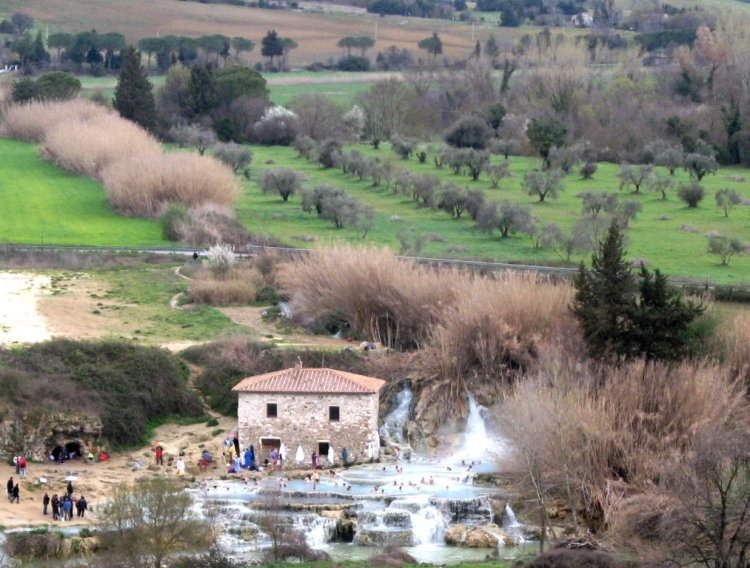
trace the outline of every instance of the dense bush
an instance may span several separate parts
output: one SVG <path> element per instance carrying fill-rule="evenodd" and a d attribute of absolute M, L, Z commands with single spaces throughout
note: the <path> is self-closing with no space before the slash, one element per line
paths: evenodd
<path fill-rule="evenodd" d="M 100 417 L 103 424 L 103 434 L 107 441 L 116 446 L 132 446 L 143 442 L 147 423 L 173 416 L 202 416 L 201 402 L 187 387 L 187 370 L 175 356 L 159 348 L 138 346 L 124 342 L 113 341 L 91 342 L 60 339 L 34 345 L 21 349 L 3 349 L 0 354 L 3 365 L 0 369 L 0 383 L 3 387 L 2 398 L 4 404 L 11 408 L 47 409 L 57 412 L 81 412 Z"/>
<path fill-rule="evenodd" d="M 357 72 L 364 72 L 370 70 L 370 62 L 369 58 L 360 56 L 349 55 L 340 59 L 337 65 L 338 69 L 342 71 Z"/>
<path fill-rule="evenodd" d="M 240 222 L 228 213 L 226 208 L 205 204 L 188 209 L 182 205 L 172 203 L 166 207 L 160 219 L 162 226 L 162 231 L 166 239 L 168 234 L 171 240 L 180 241 L 192 246 L 205 247 L 221 243 L 233 246 L 243 246 L 249 244 L 256 244 L 262 246 L 281 245 L 281 243 L 273 238 L 249 233 Z"/>
<path fill-rule="evenodd" d="M 699 204 L 705 197 L 705 191 L 701 184 L 697 181 L 693 181 L 688 184 L 681 184 L 678 190 L 678 197 L 687 204 L 689 208 L 697 208 Z"/>
<path fill-rule="evenodd" d="M 176 202 L 192 207 L 208 203 L 227 208 L 232 208 L 239 191 L 235 176 L 229 168 L 212 158 L 181 153 L 140 155 L 120 160 L 102 172 L 103 185 L 111 202 L 122 213 L 147 217 L 158 217 L 168 203 Z"/>
<path fill-rule="evenodd" d="M 484 149 L 486 145 L 492 136 L 492 130 L 484 120 L 478 117 L 471 116 L 462 118 L 455 122 L 448 130 L 444 136 L 445 141 L 452 146 L 462 148 Z"/>

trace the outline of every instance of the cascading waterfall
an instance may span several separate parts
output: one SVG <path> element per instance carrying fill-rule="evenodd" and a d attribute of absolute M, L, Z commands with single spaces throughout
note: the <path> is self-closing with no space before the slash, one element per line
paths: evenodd
<path fill-rule="evenodd" d="M 469 393 L 468 397 L 469 413 L 464 433 L 461 439 L 459 448 L 456 457 L 465 461 L 481 461 L 496 457 L 504 451 L 505 441 L 497 436 L 490 435 L 487 428 L 488 409 L 478 404 L 473 394 Z"/>
<path fill-rule="evenodd" d="M 358 514 L 358 521 L 360 525 L 357 540 L 360 544 L 375 545 L 381 545 L 395 544 L 403 546 L 416 546 L 424 544 L 436 544 L 444 542 L 444 535 L 448 522 L 442 511 L 425 497 L 393 500 L 387 508 L 381 511 L 368 511 Z"/>
<path fill-rule="evenodd" d="M 332 538 L 335 531 L 335 520 L 322 517 L 316 514 L 309 514 L 294 517 L 294 527 L 299 533 L 303 534 L 306 542 L 311 548 L 319 548 L 326 545 Z"/>
<path fill-rule="evenodd" d="M 525 542 L 523 526 L 518 520 L 510 504 L 511 503 L 506 503 L 503 516 L 502 527 L 507 534 L 514 538 L 515 542 L 518 543 Z"/>
<path fill-rule="evenodd" d="M 406 424 L 409 418 L 413 393 L 408 386 L 397 394 L 395 401 L 396 404 L 392 411 L 387 415 L 380 429 L 380 436 L 388 443 L 404 444 L 408 442 L 405 431 Z"/>

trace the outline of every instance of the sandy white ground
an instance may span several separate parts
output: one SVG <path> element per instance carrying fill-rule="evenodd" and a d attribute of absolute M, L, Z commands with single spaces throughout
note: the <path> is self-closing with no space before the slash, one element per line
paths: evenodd
<path fill-rule="evenodd" d="M 8 345 L 16 343 L 34 342 L 43 341 L 51 337 L 44 318 L 39 311 L 37 302 L 40 297 L 46 294 L 50 284 L 49 276 L 11 272 L 0 272 L 0 345 Z"/>

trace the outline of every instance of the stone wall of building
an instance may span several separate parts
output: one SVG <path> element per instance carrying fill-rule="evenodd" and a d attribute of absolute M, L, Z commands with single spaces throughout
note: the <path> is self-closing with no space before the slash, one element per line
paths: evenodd
<path fill-rule="evenodd" d="M 327 442 L 333 447 L 336 457 L 336 462 L 340 463 L 342 449 L 347 448 L 350 460 L 363 461 L 367 459 L 366 450 L 368 442 L 377 441 L 379 400 L 378 394 L 333 394 L 329 395 L 313 394 L 281 394 L 240 392 L 238 403 L 238 433 L 243 450 L 252 443 L 258 451 L 262 438 L 278 438 L 280 442 L 285 444 L 287 462 L 293 464 L 298 447 L 302 446 L 306 463 L 310 464 L 311 451 L 319 452 L 319 442 Z M 339 421 L 329 421 L 329 409 L 332 405 L 339 407 Z M 276 404 L 277 414 L 275 418 L 267 416 L 267 404 Z M 260 464 L 272 449 L 267 445 L 258 459 Z"/>

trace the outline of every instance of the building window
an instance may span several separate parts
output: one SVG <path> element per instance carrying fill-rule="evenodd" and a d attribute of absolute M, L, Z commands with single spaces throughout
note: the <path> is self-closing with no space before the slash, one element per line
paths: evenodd
<path fill-rule="evenodd" d="M 339 421 L 340 417 L 340 413 L 339 406 L 329 406 L 329 421 Z"/>
<path fill-rule="evenodd" d="M 278 416 L 277 411 L 277 404 L 275 403 L 268 403 L 267 406 L 267 412 L 266 414 L 268 418 L 275 418 Z"/>

